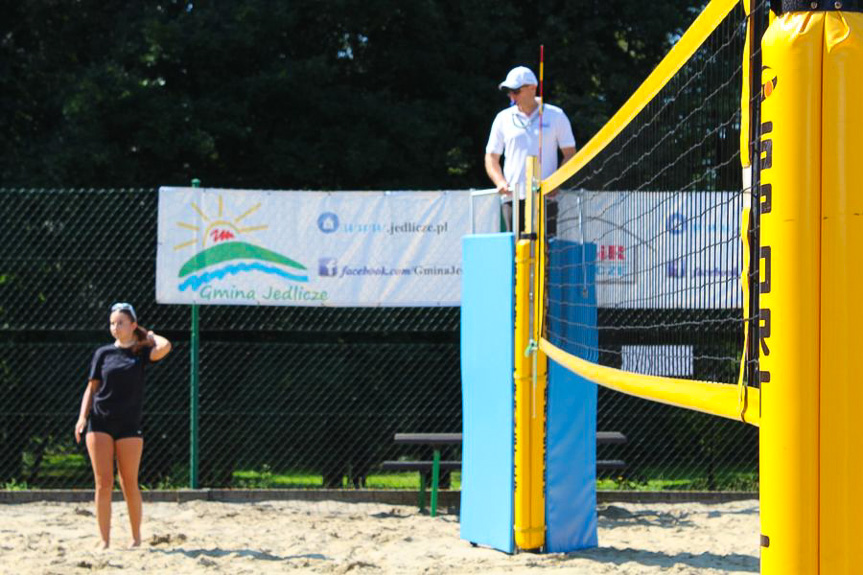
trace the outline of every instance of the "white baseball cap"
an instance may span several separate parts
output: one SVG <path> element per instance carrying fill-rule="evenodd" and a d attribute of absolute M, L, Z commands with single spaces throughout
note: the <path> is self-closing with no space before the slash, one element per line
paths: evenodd
<path fill-rule="evenodd" d="M 537 85 L 538 83 L 536 76 L 530 69 L 524 66 L 518 66 L 509 71 L 504 81 L 498 85 L 500 90 L 515 90 L 525 85 Z"/>

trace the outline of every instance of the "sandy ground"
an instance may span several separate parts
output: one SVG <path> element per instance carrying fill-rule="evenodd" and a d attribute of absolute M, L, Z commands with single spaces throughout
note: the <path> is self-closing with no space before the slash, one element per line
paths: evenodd
<path fill-rule="evenodd" d="M 599 507 L 599 548 L 567 554 L 519 554 L 511 556 L 489 549 L 475 548 L 460 539 L 457 515 L 421 516 L 416 508 L 366 504 L 288 501 L 248 503 L 241 504 L 194 501 L 186 503 L 144 503 L 143 548 L 128 550 L 120 548 L 129 538 L 125 503 L 114 503 L 112 550 L 97 551 L 97 528 L 91 505 L 65 503 L 0 504 L 0 574 L 61 574 L 90 572 L 229 573 L 278 573 L 294 571 L 329 573 L 517 573 L 540 570 L 585 574 L 686 574 L 757 573 L 759 569 L 758 525 L 759 517 L 757 500 L 718 504 L 612 504 Z"/>

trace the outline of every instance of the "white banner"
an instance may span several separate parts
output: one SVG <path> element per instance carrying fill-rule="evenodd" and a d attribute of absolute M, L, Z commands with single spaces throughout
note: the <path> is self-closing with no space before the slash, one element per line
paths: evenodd
<path fill-rule="evenodd" d="M 597 247 L 596 266 L 597 304 L 601 307 L 686 309 L 741 308 L 743 300 L 741 282 L 743 250 L 740 234 L 743 195 L 739 192 L 609 192 L 567 191 L 559 195 L 559 237 L 569 241 L 595 243 Z"/>
<path fill-rule="evenodd" d="M 287 192 L 162 187 L 159 193 L 159 207 L 156 294 L 158 303 L 189 304 L 311 306 L 460 306 L 462 236 L 471 233 L 490 233 L 499 231 L 499 202 L 496 194 L 474 197 L 467 191 L 415 192 Z"/>

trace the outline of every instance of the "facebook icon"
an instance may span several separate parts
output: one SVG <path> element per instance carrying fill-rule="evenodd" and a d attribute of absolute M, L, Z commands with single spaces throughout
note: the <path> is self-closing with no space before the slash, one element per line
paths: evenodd
<path fill-rule="evenodd" d="M 337 271 L 337 262 L 336 258 L 329 257 L 319 258 L 319 276 L 324 277 L 332 277 L 336 275 Z"/>

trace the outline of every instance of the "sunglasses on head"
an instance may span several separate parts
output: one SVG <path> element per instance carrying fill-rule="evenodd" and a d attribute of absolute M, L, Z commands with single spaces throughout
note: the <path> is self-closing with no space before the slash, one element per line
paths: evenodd
<path fill-rule="evenodd" d="M 121 303 L 115 303 L 111 308 L 111 313 L 118 311 L 126 311 L 130 313 L 132 317 L 133 321 L 137 322 L 137 317 L 134 309 L 131 304 L 127 303 L 119 302 Z"/>

